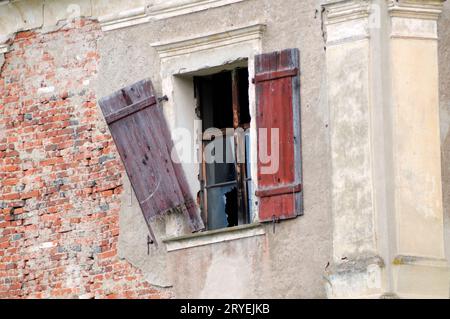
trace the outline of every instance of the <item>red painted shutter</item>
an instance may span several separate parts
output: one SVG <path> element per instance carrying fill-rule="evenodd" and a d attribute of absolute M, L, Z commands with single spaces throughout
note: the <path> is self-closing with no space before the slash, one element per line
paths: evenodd
<path fill-rule="evenodd" d="M 255 57 L 255 77 L 257 114 L 256 119 L 258 131 L 258 189 L 255 194 L 259 197 L 259 215 L 260 221 L 269 221 L 292 218 L 303 214 L 301 158 L 300 101 L 299 49 L 288 49 L 283 51 L 259 55 Z M 263 168 L 270 166 L 262 160 L 262 142 L 266 143 L 269 156 L 273 151 L 271 146 L 272 128 L 279 129 L 279 165 L 277 170 L 269 174 Z M 267 141 L 263 141 L 262 137 L 261 128 L 267 128 Z"/>
<path fill-rule="evenodd" d="M 199 211 L 190 193 L 188 184 L 181 165 L 173 162 L 170 156 L 173 144 L 167 124 L 154 92 L 152 82 L 146 79 L 118 91 L 100 100 L 99 103 L 137 198 L 152 236 L 154 238 L 149 222 L 155 217 L 173 210 L 182 212 L 187 216 L 193 231 L 198 231 L 204 228 Z"/>

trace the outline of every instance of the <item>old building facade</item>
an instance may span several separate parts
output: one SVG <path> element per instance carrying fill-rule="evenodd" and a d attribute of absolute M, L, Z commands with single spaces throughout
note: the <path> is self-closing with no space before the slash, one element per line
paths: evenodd
<path fill-rule="evenodd" d="M 134 0 L 9 0 L 0 2 L 0 298 L 449 298 L 450 286 L 450 3 L 443 0 Z M 276 128 L 279 135 L 281 158 L 274 172 L 263 173 L 261 128 Z M 242 145 L 244 163 L 212 164 L 197 158 L 218 140 L 236 156 L 237 145 Z M 145 141 L 160 154 L 172 142 L 182 163 L 172 165 L 155 157 L 133 159 Z M 170 193 L 195 202 L 174 210 Z M 208 129 L 235 129 L 221 139 L 208 138 Z M 149 192 L 153 182 L 165 192 Z"/>

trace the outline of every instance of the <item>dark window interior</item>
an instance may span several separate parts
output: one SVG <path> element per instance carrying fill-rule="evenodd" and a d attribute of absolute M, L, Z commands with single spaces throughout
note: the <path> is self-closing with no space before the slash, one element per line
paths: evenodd
<path fill-rule="evenodd" d="M 231 72 L 223 72 L 218 74 L 203 77 L 197 81 L 200 87 L 200 105 L 204 130 L 212 127 L 221 128 L 233 127 L 232 99 L 231 92 L 232 89 L 231 84 Z"/>
<path fill-rule="evenodd" d="M 201 190 L 199 196 L 200 205 L 202 209 L 202 216 L 209 230 L 235 226 L 249 222 L 249 191 L 250 179 L 246 176 L 250 176 L 249 167 L 246 163 L 237 163 L 235 148 L 240 147 L 244 150 L 247 159 L 249 150 L 249 136 L 239 140 L 235 134 L 225 135 L 225 128 L 239 128 L 248 129 L 250 120 L 248 89 L 248 68 L 239 68 L 206 76 L 195 77 L 195 92 L 197 103 L 197 113 L 202 120 L 203 132 L 210 132 L 214 127 L 216 133 L 204 135 L 203 144 L 203 153 L 215 155 L 215 161 L 211 163 L 204 160 L 201 165 L 200 176 Z M 242 147 L 236 144 L 238 140 L 244 141 Z M 233 90 L 233 80 L 238 82 Z M 236 122 L 233 114 L 239 114 Z"/>
<path fill-rule="evenodd" d="M 249 109 L 248 80 L 248 69 L 246 68 L 241 68 L 243 69 L 238 69 L 239 83 L 239 93 L 240 115 L 240 124 L 242 125 L 249 124 L 251 121 L 250 113 Z"/>

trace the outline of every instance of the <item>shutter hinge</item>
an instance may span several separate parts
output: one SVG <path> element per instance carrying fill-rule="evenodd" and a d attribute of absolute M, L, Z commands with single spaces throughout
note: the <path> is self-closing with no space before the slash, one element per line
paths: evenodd
<path fill-rule="evenodd" d="M 164 95 L 164 96 L 157 98 L 158 102 L 158 103 L 167 102 L 169 100 L 167 96 L 168 95 Z"/>
<path fill-rule="evenodd" d="M 150 244 L 151 246 L 154 242 L 152 238 L 148 235 L 147 238 L 147 253 L 149 256 L 150 252 Z"/>
<path fill-rule="evenodd" d="M 274 235 L 275 233 L 275 228 L 276 224 L 280 222 L 280 218 L 274 215 L 272 217 L 273 231 Z"/>

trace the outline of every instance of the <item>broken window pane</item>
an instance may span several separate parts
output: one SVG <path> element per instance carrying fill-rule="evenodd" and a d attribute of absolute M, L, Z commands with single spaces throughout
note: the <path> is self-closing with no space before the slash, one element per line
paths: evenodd
<path fill-rule="evenodd" d="M 205 148 L 207 150 L 205 157 L 212 155 L 210 159 L 206 158 L 207 193 L 208 203 L 208 229 L 213 229 L 236 226 L 238 217 L 236 183 L 236 173 L 234 157 L 234 139 L 232 135 L 227 137 L 219 136 L 212 141 L 206 142 Z"/>
<path fill-rule="evenodd" d="M 209 142 L 205 142 L 205 151 L 204 158 L 206 162 L 206 176 L 208 185 L 212 185 L 232 181 L 236 179 L 236 174 L 233 147 L 234 149 L 234 143 L 233 136 L 228 136 L 226 139 L 220 136 Z"/>
<path fill-rule="evenodd" d="M 236 183 L 232 181 L 231 185 L 212 188 L 208 188 L 208 229 L 216 229 L 228 227 L 237 226 L 238 215 L 237 204 L 237 198 Z"/>
<path fill-rule="evenodd" d="M 200 173 L 202 189 L 200 197 L 203 216 L 209 230 L 235 226 L 247 223 L 251 220 L 249 214 L 252 198 L 247 194 L 251 193 L 250 177 L 249 152 L 249 132 L 244 130 L 250 125 L 248 72 L 248 68 L 238 68 L 231 71 L 227 70 L 222 72 L 210 75 L 195 77 L 195 94 L 197 101 L 197 114 L 202 119 L 203 135 L 203 161 Z M 235 154 L 235 146 L 241 151 Z M 236 80 L 239 85 L 232 85 Z"/>

